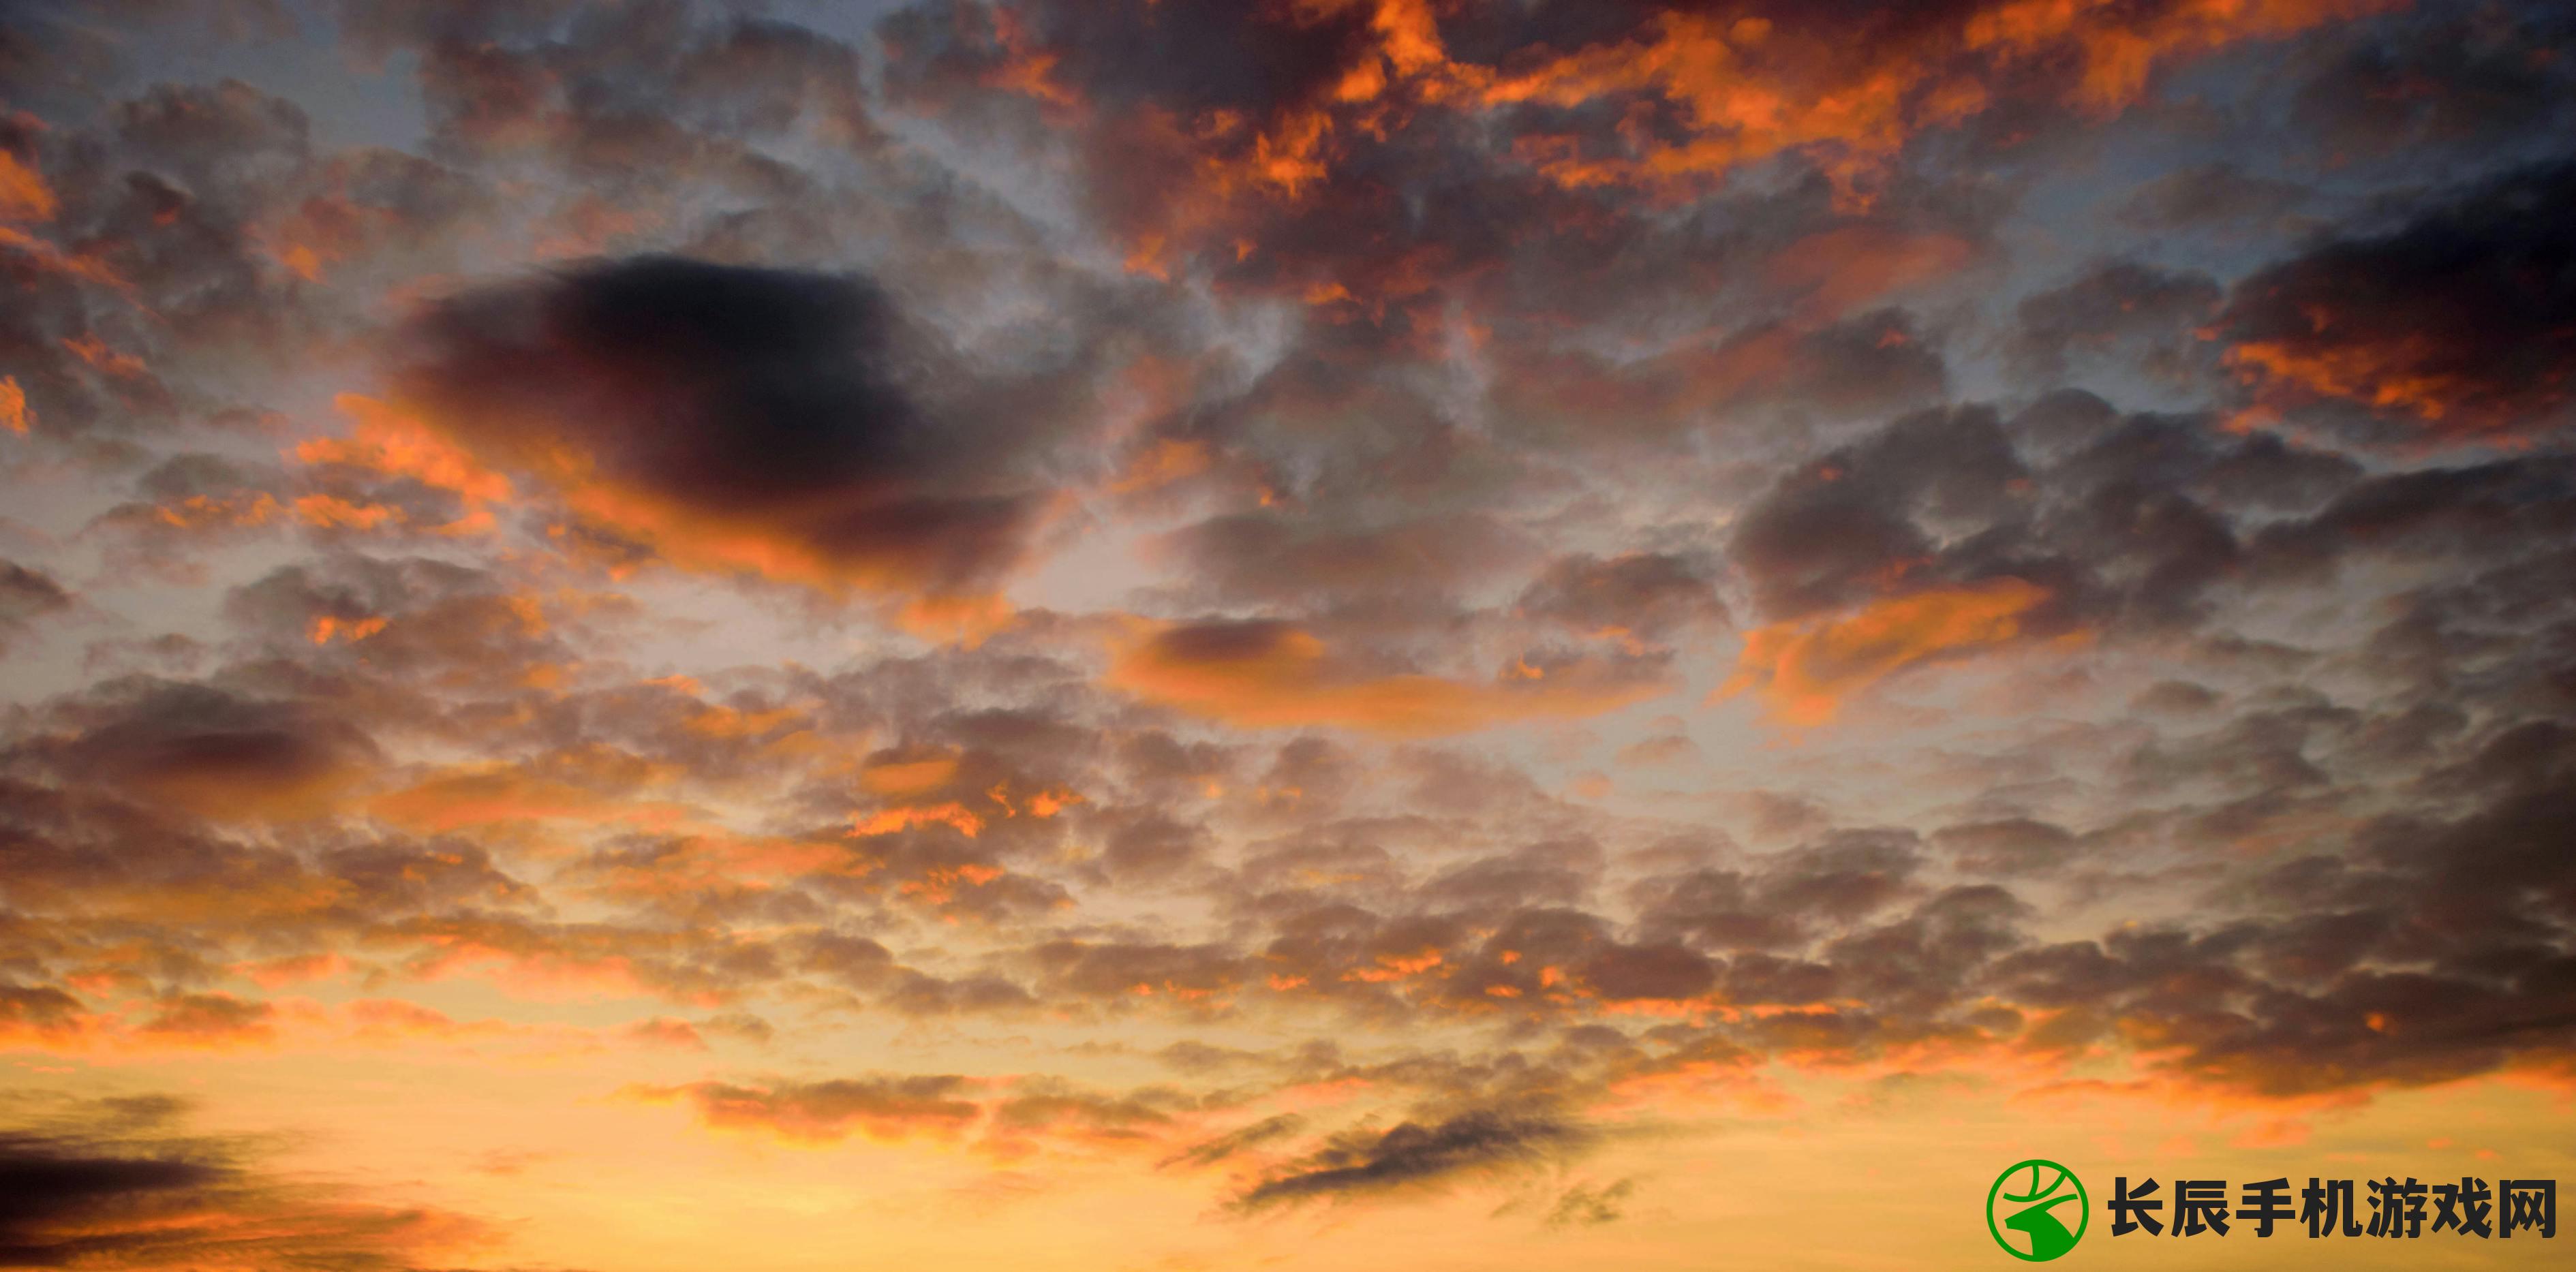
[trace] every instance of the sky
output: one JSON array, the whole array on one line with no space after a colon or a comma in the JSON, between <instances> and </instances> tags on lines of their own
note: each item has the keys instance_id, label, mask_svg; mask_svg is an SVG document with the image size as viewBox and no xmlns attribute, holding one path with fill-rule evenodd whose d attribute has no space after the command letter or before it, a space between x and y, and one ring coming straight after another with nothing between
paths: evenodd
<instances>
[{"instance_id":1,"label":"sky","mask_svg":"<svg viewBox=\"0 0 2576 1272\"><path fill-rule=\"evenodd\" d=\"M2576 9L2467 0L942 0L874 4L565 0L15 0L0 30L0 1267L407 1270L2000 1269L1985 1198L2012 1162L2062 1162L2095 1199L2075 1260L2103 1268L2550 1267L2547 1240L2111 1235L2114 1179L2576 1179L2576 82Z\"/></svg>"}]
</instances>

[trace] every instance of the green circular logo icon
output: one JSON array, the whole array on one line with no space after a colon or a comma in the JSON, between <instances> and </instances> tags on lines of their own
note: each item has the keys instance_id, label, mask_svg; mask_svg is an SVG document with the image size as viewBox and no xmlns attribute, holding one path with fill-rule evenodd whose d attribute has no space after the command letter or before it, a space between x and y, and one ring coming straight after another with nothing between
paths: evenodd
<instances>
[{"instance_id":1,"label":"green circular logo icon","mask_svg":"<svg viewBox=\"0 0 2576 1272\"><path fill-rule=\"evenodd\" d=\"M1989 1231L1998 1246L2017 1259L2034 1262L2052 1261L2074 1249L2089 1224L2089 1199L2079 1179L2063 1165L2046 1159L2026 1159L2010 1166L1995 1179L1985 1205ZM2067 1227L2066 1203L2073 1202L2073 1228Z\"/></svg>"}]
</instances>

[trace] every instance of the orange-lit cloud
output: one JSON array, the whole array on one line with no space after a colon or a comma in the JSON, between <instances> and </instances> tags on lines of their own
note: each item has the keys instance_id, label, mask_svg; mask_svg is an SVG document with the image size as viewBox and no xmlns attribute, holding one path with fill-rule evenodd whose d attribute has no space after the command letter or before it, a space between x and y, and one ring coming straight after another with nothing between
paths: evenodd
<instances>
[{"instance_id":1,"label":"orange-lit cloud","mask_svg":"<svg viewBox=\"0 0 2576 1272\"><path fill-rule=\"evenodd\" d=\"M1844 211L1865 211L1912 140L2019 102L2071 107L2092 118L2113 115L2147 97L2154 71L2244 42L2273 40L2400 6L2404 0L2194 0L2138 6L2014 0L1938 12L1702 11L1657 5L1596 30L1583 42L1488 48L1486 63L1452 56L1441 7L1410 0L1317 0L1254 15L1273 39L1319 61L1293 89L1182 113L1150 100L1123 111L1102 108L1101 92L1068 81L1069 48L1037 42L1005 6L994 10L1004 56L982 85L1040 100L1068 126L1097 133L1101 150L1153 182L1153 197L1104 194L1132 270L1164 278L1190 253L1239 263L1272 249L1279 223L1325 203L1395 135L1424 136L1458 125L1493 130L1512 160L1571 192L1623 189L1673 201L1718 187L1739 171L1789 155L1811 163L1831 180ZM1312 303L1353 302L1381 315L1386 301L1426 291L1443 266L1437 245L1373 277L1354 260L1295 289ZM1107 18L1153 28L1151 14Z\"/></svg>"},{"instance_id":2,"label":"orange-lit cloud","mask_svg":"<svg viewBox=\"0 0 2576 1272\"><path fill-rule=\"evenodd\" d=\"M51 220L58 207L57 197L40 173L22 161L13 153L0 148L0 220L24 222Z\"/></svg>"},{"instance_id":3,"label":"orange-lit cloud","mask_svg":"<svg viewBox=\"0 0 2576 1272\"><path fill-rule=\"evenodd\" d=\"M625 1092L630 1098L654 1104L687 1099L707 1126L720 1129L760 1131L790 1143L819 1147L857 1135L891 1143L915 1137L954 1138L982 1117L982 1106L964 1096L970 1089L966 1078L947 1076L913 1076L751 1086L708 1081L680 1087L634 1087Z\"/></svg>"},{"instance_id":4,"label":"orange-lit cloud","mask_svg":"<svg viewBox=\"0 0 2576 1272\"><path fill-rule=\"evenodd\" d=\"M35 419L28 406L25 392L13 376L0 376L0 427L22 436L29 434Z\"/></svg>"},{"instance_id":5,"label":"orange-lit cloud","mask_svg":"<svg viewBox=\"0 0 2576 1272\"><path fill-rule=\"evenodd\" d=\"M554 820L667 827L686 820L691 812L685 804L638 796L677 777L674 771L630 755L594 748L554 754L530 763L472 763L431 771L407 786L378 795L368 805L374 815L395 823L435 831L529 820Z\"/></svg>"},{"instance_id":6,"label":"orange-lit cloud","mask_svg":"<svg viewBox=\"0 0 2576 1272\"><path fill-rule=\"evenodd\" d=\"M348 973L353 967L349 960L337 953L318 953L284 957L237 965L232 969L266 990L274 990L301 983L333 979Z\"/></svg>"},{"instance_id":7,"label":"orange-lit cloud","mask_svg":"<svg viewBox=\"0 0 2576 1272\"><path fill-rule=\"evenodd\" d=\"M1111 481L1108 488L1113 494L1132 495L1151 491L1206 471L1213 461L1206 444L1196 441L1161 439L1133 457L1127 468Z\"/></svg>"},{"instance_id":8,"label":"orange-lit cloud","mask_svg":"<svg viewBox=\"0 0 2576 1272\"><path fill-rule=\"evenodd\" d=\"M1108 678L1109 685L1197 715L1260 728L1331 725L1391 736L1430 736L1466 732L1514 721L1596 715L1655 696L1670 688L1661 678L1586 660L1515 674L1509 671L1483 683L1419 674L1374 674L1334 655L1319 637L1288 624L1265 622L1160 625L1132 637L1116 651Z\"/></svg>"},{"instance_id":9,"label":"orange-lit cloud","mask_svg":"<svg viewBox=\"0 0 2576 1272\"><path fill-rule=\"evenodd\" d=\"M165 1000L152 1018L139 1027L138 1034L152 1041L169 1045L211 1049L266 1046L276 1041L275 1010L269 1002L240 999L228 993L181 994Z\"/></svg>"},{"instance_id":10,"label":"orange-lit cloud","mask_svg":"<svg viewBox=\"0 0 2576 1272\"><path fill-rule=\"evenodd\" d=\"M68 253L51 242L6 225L0 225L0 247L18 252L40 270L103 286L130 301L137 297L133 285L105 261L86 253Z\"/></svg>"},{"instance_id":11,"label":"orange-lit cloud","mask_svg":"<svg viewBox=\"0 0 2576 1272\"><path fill-rule=\"evenodd\" d=\"M1772 720L1802 727L1830 722L1850 697L1909 667L2004 646L2024 636L2029 613L2051 598L2047 590L2019 579L2001 578L1978 584L1933 589L1881 599L1850 613L1772 624L1747 633L1734 675L1717 691L1721 697L1754 690Z\"/></svg>"},{"instance_id":12,"label":"orange-lit cloud","mask_svg":"<svg viewBox=\"0 0 2576 1272\"><path fill-rule=\"evenodd\" d=\"M1796 147L1830 145L1844 156L1832 166L1844 180L1882 164L1900 148L1916 124L1907 100L1932 73L1931 64L1914 62L1900 50L1871 49L1865 41L1841 47L1777 28L1771 20L1664 12L1626 41L1575 51L1526 71L1496 78L1482 93L1489 105L1535 102L1571 107L1616 94L1651 93L1679 106L1691 124L1687 137L1669 142L1629 139L1628 153L1598 158L1534 151L1544 172L1568 185L1632 184L1653 187L1680 179L1721 176L1738 167ZM1973 84L1959 84L1927 98L1936 123L1972 111L1985 103Z\"/></svg>"},{"instance_id":13,"label":"orange-lit cloud","mask_svg":"<svg viewBox=\"0 0 2576 1272\"><path fill-rule=\"evenodd\" d=\"M458 520L426 529L445 534L488 532L495 523L489 505L511 496L509 478L485 467L417 419L385 403L353 394L337 396L334 405L356 425L347 436L318 438L298 444L290 454L306 465L340 465L390 478L407 478L454 496L462 510ZM355 505L335 495L315 494L296 501L298 516L312 524L369 528L405 520L405 514L391 506Z\"/></svg>"},{"instance_id":14,"label":"orange-lit cloud","mask_svg":"<svg viewBox=\"0 0 2576 1272\"><path fill-rule=\"evenodd\" d=\"M2318 26L2403 7L2409 0L2195 0L2130 9L2062 0L2010 0L1972 16L1966 27L1966 42L1971 49L1994 50L2016 60L2073 50L2082 73L2070 100L2081 109L2105 115L2140 100L2151 72L2161 63L2247 41L2278 39Z\"/></svg>"},{"instance_id":15,"label":"orange-lit cloud","mask_svg":"<svg viewBox=\"0 0 2576 1272\"><path fill-rule=\"evenodd\" d=\"M2450 333L2423 330L2388 333L2339 333L2321 315L2315 339L2250 341L2231 346L2223 358L2272 414L2309 402L2335 400L2413 418L2435 432L2472 435L2511 429L2523 421L2544 418L2576 401L2576 354L2566 364L2538 370L2532 379L2501 396L2482 370L2462 366Z\"/></svg>"},{"instance_id":16,"label":"orange-lit cloud","mask_svg":"<svg viewBox=\"0 0 2576 1272\"><path fill-rule=\"evenodd\" d=\"M926 806L903 806L854 815L851 834L857 838L891 834L921 825L947 825L968 838L976 837L983 828L984 818L954 801Z\"/></svg>"},{"instance_id":17,"label":"orange-lit cloud","mask_svg":"<svg viewBox=\"0 0 2576 1272\"><path fill-rule=\"evenodd\" d=\"M863 788L874 794L889 796L911 796L938 789L953 780L958 772L959 762L955 756L934 756L920 759L873 759L860 771L859 780Z\"/></svg>"},{"instance_id":18,"label":"orange-lit cloud","mask_svg":"<svg viewBox=\"0 0 2576 1272\"><path fill-rule=\"evenodd\" d=\"M322 645L338 639L351 643L363 641L383 630L389 620L383 616L371 616L355 619L345 619L331 615L321 615L313 619L309 627L311 643Z\"/></svg>"}]
</instances>

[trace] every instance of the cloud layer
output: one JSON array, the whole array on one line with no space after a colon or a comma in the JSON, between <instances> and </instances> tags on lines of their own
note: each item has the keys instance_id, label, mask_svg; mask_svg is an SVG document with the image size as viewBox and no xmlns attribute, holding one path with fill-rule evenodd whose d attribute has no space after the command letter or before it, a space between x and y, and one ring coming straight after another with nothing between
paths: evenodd
<instances>
[{"instance_id":1,"label":"cloud layer","mask_svg":"<svg viewBox=\"0 0 2576 1272\"><path fill-rule=\"evenodd\" d=\"M2551 1175L2576 1067L2576 453L2574 25L2558 10L2429 0L1673 4L945 0L815 11L704 4L41 4L0 25L0 1114L0 1261L40 1266L630 1267L981 1260L1043 1266L1418 1265L1423 1239L1476 1266L1696 1265L1713 1224L1823 1205L1794 1151L1921 1163L1898 1209L1930 1216L2000 1137L2071 1124L2133 1174L2156 1152L2288 1174L2330 1154L2422 1142L2422 1168ZM1749 1262L1966 1260L1904 1222L1792 1251L1740 1233Z\"/></svg>"}]
</instances>

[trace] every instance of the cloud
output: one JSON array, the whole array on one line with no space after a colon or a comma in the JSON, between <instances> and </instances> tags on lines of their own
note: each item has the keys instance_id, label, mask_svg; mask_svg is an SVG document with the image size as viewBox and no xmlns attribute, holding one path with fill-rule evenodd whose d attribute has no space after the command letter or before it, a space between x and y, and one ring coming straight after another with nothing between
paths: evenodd
<instances>
[{"instance_id":1,"label":"cloud","mask_svg":"<svg viewBox=\"0 0 2576 1272\"><path fill-rule=\"evenodd\" d=\"M25 392L14 376L0 377L0 428L24 436L33 430L34 418L27 404Z\"/></svg>"},{"instance_id":2,"label":"cloud","mask_svg":"<svg viewBox=\"0 0 2576 1272\"><path fill-rule=\"evenodd\" d=\"M1943 1113L2080 1070L2229 1108L2297 1109L2415 1085L2567 1081L2576 483L2559 384L2569 20L2474 3L1964 0L1908 5L927 0L855 29L694 8L394 1L299 26L260 4L217 7L266 29L241 83L191 82L203 14L41 12L0 26L0 275L0 487L0 641L99 633L87 660L25 659L0 722L0 1040L37 1068L186 1068L216 1099L280 1052L323 1098L417 1062L449 1067L480 1113L394 1145L361 1121L298 1155L407 1170L508 1159L579 1171L557 1079L587 1073L626 1102L577 1114L929 1161L889 1224L940 1226L949 1172L989 1170L974 1202L1099 1182L1201 1192L1249 1212L1499 1185L1551 1242L1615 1241L1644 1184L1572 1169L1630 1129L1717 1116L1860 1127L1916 1088ZM25 1132L115 1178L13 1240L55 1262L279 1265L441 1267L466 1253L363 1241L296 1206L397 1226L377 1200L267 1176L252 1146L116 1122ZM580 1192L531 1187L527 1249L576 1249ZM1769 747L1674 691L1719 682L1800 744ZM1006 1075L876 1070L890 1056L1006 1056ZM737 1163L788 1178L831 1163L760 1149ZM159 1161L210 1171L165 1184L116 1172ZM1146 1224L1139 1261L1189 1242Z\"/></svg>"},{"instance_id":3,"label":"cloud","mask_svg":"<svg viewBox=\"0 0 2576 1272\"><path fill-rule=\"evenodd\" d=\"M0 1133L0 1262L15 1267L226 1268L317 1266L396 1272L488 1246L496 1234L489 1226L463 1214L431 1207L393 1205L357 1192L293 1179L262 1164L254 1140L184 1135L172 1124L187 1107L166 1097L134 1096L88 1102L48 1101L42 1120Z\"/></svg>"},{"instance_id":4,"label":"cloud","mask_svg":"<svg viewBox=\"0 0 2576 1272\"><path fill-rule=\"evenodd\" d=\"M1635 1180L1623 1178L1606 1185L1577 1185L1561 1194L1552 1207L1545 1221L1550 1227L1593 1226L1614 1222L1624 1217L1624 1207L1635 1192Z\"/></svg>"},{"instance_id":5,"label":"cloud","mask_svg":"<svg viewBox=\"0 0 2576 1272\"><path fill-rule=\"evenodd\" d=\"M1163 625L1130 642L1115 657L1108 684L1193 714L1254 728L1333 726L1396 737L1430 736L1472 731L1518 720L1583 717L1610 711L1661 694L1669 688L1656 662L1573 659L1549 665L1522 664L1485 683L1414 673L1380 673L1332 652L1321 639L1289 623L1267 619Z\"/></svg>"},{"instance_id":6,"label":"cloud","mask_svg":"<svg viewBox=\"0 0 2576 1272\"><path fill-rule=\"evenodd\" d=\"M0 984L0 1043L11 1045L62 1046L74 1043L89 1024L88 1013L79 999L61 989Z\"/></svg>"},{"instance_id":7,"label":"cloud","mask_svg":"<svg viewBox=\"0 0 2576 1272\"><path fill-rule=\"evenodd\" d=\"M2204 230L2281 217L2306 202L2311 193L2298 183L2246 173L2240 165L2221 160L2168 173L2144 184L2122 206L2118 214L2124 222L2151 230Z\"/></svg>"},{"instance_id":8,"label":"cloud","mask_svg":"<svg viewBox=\"0 0 2576 1272\"><path fill-rule=\"evenodd\" d=\"M1194 1168L1208 1166L1237 1156L1257 1147L1297 1134L1304 1128L1307 1119L1295 1113L1282 1113L1258 1120L1211 1138L1190 1145L1157 1163L1162 1168L1185 1167Z\"/></svg>"},{"instance_id":9,"label":"cloud","mask_svg":"<svg viewBox=\"0 0 2576 1272\"><path fill-rule=\"evenodd\" d=\"M2554 210L2576 195L2576 164L2562 159L2516 169L2432 203L2394 231L2340 237L2239 281L2214 326L2251 409L2277 416L2329 405L2402 428L2398 435L2456 439L2547 433L2567 424L2576 387L2576 234Z\"/></svg>"},{"instance_id":10,"label":"cloud","mask_svg":"<svg viewBox=\"0 0 2576 1272\"><path fill-rule=\"evenodd\" d=\"M1578 343L1566 344L1546 328L1496 350L1497 404L1517 432L1552 446L1586 446L1628 439L1664 438L1718 421L1753 417L1790 422L1906 409L1943 393L1948 376L1935 333L1904 308L1879 308L1821 325L1773 319L1701 333L1646 357L1609 357ZM1756 296L1746 302L1758 311L1769 298Z\"/></svg>"},{"instance_id":11,"label":"cloud","mask_svg":"<svg viewBox=\"0 0 2576 1272\"><path fill-rule=\"evenodd\" d=\"M7 561L0 561L0 652L5 652L10 644L23 637L36 620L68 610L76 603L72 593L47 572Z\"/></svg>"},{"instance_id":12,"label":"cloud","mask_svg":"<svg viewBox=\"0 0 2576 1272\"><path fill-rule=\"evenodd\" d=\"M1522 614L1559 623L1582 632L1659 641L1692 624L1725 624L1730 617L1712 581L1710 563L1671 553L1634 552L1606 558L1586 553L1557 557L1524 591L1515 604Z\"/></svg>"},{"instance_id":13,"label":"cloud","mask_svg":"<svg viewBox=\"0 0 2576 1272\"><path fill-rule=\"evenodd\" d=\"M758 1130L789 1142L812 1145L833 1143L857 1134L885 1142L920 1136L953 1137L981 1118L982 1106L966 1097L967 1079L955 1076L921 1075L750 1086L706 1081L679 1087L631 1089L630 1096L653 1103L685 1098L710 1128Z\"/></svg>"},{"instance_id":14,"label":"cloud","mask_svg":"<svg viewBox=\"0 0 2576 1272\"><path fill-rule=\"evenodd\" d=\"M1830 723L1849 699L1903 670L2006 647L2025 637L2029 616L2050 599L2051 593L2022 579L2002 578L1978 584L1892 596L1843 615L1769 625L1747 633L1734 675L1716 691L1722 697L1753 690L1763 702L1767 718L1787 725L1810 726Z\"/></svg>"},{"instance_id":15,"label":"cloud","mask_svg":"<svg viewBox=\"0 0 2576 1272\"><path fill-rule=\"evenodd\" d=\"M2286 68L2295 76L2291 120L2334 164L2396 160L2396 166L2432 155L2511 150L2519 140L2549 136L2555 120L2564 121L2571 76L2561 57L2529 57L2533 49L2564 50L2576 33L2567 13L2550 6L2488 10L2474 5L2421 4L2387 21L2322 40L2294 55Z\"/></svg>"},{"instance_id":16,"label":"cloud","mask_svg":"<svg viewBox=\"0 0 2576 1272\"><path fill-rule=\"evenodd\" d=\"M2214 279L2196 272L2170 271L2132 261L2111 261L2062 286L2025 297L2017 306L2012 353L2037 374L2053 378L2064 374L2071 354L2098 358L2126 346L2137 346L2149 370L2178 378L2187 371L2186 352L2193 331L2205 322L2220 302L2221 289Z\"/></svg>"},{"instance_id":17,"label":"cloud","mask_svg":"<svg viewBox=\"0 0 2576 1272\"><path fill-rule=\"evenodd\" d=\"M795 1145L820 1148L858 1135L885 1144L919 1139L964 1145L995 1162L1018 1163L1046 1154L1155 1153L1195 1110L1196 1098L1164 1087L1105 1093L1044 1076L976 1080L954 1075L881 1075L757 1086L705 1081L681 1087L633 1086L620 1093L626 1098L654 1103L686 1098L709 1128L756 1131Z\"/></svg>"},{"instance_id":18,"label":"cloud","mask_svg":"<svg viewBox=\"0 0 2576 1272\"><path fill-rule=\"evenodd\" d=\"M1765 616L1787 619L1860 604L1900 589L1910 580L1968 563L1959 554L1942 552L1942 528L2009 522L2019 509L2029 468L1992 413L1973 409L1920 411L1782 476L1768 494L1744 511L1731 536L1728 555L1746 577Z\"/></svg>"},{"instance_id":19,"label":"cloud","mask_svg":"<svg viewBox=\"0 0 2576 1272\"><path fill-rule=\"evenodd\" d=\"M1441 9L1400 0L1247 12L1217 3L989 6L959 1L904 13L887 24L889 93L912 109L977 135L1070 145L1090 213L1121 246L1129 270L1167 280L1201 269L1226 286L1297 299L1343 321L1407 328L1435 312L1438 293L1503 266L1529 226L1568 227L1615 250L1625 231L1772 168L1819 174L1840 210L1865 213L1902 182L1908 148L1985 123L2016 141L2120 112L2147 98L2160 71L2243 42L2278 39L2394 7L2392 0L2317 0L2256 8L2183 0L2105 10L2006 1L1909 7L1753 5L1720 15L1681 5L1640 5L1578 17L1556 11ZM1964 263L1973 245L1938 231L1859 225L1823 229L1789 281L1826 318ZM1481 208L1523 208L1516 223L1498 223Z\"/></svg>"},{"instance_id":20,"label":"cloud","mask_svg":"<svg viewBox=\"0 0 2576 1272\"><path fill-rule=\"evenodd\" d=\"M348 720L297 702L246 697L199 684L145 681L127 682L67 710L80 731L52 748L56 764L87 779L120 789L133 799L166 804L213 818L290 817L317 813L373 771L381 755L368 733Z\"/></svg>"},{"instance_id":21,"label":"cloud","mask_svg":"<svg viewBox=\"0 0 2576 1272\"><path fill-rule=\"evenodd\" d=\"M140 1034L179 1046L205 1048L265 1045L275 1040L271 1020L277 1013L271 1004L224 994L183 994L164 999L155 1015L139 1027Z\"/></svg>"},{"instance_id":22,"label":"cloud","mask_svg":"<svg viewBox=\"0 0 2576 1272\"><path fill-rule=\"evenodd\" d=\"M987 384L967 395L958 356L863 277L734 266L662 256L589 264L545 278L469 293L434 306L408 329L396 373L402 402L486 463L553 488L579 517L631 538L689 568L757 574L813 586L907 596L980 594L1023 560L1048 510L1049 490L1029 462L1051 422L1047 405Z\"/></svg>"},{"instance_id":23,"label":"cloud","mask_svg":"<svg viewBox=\"0 0 2576 1272\"><path fill-rule=\"evenodd\" d=\"M1525 538L1506 523L1482 514L1417 518L1382 527L1341 527L1313 513L1242 512L1201 522L1162 537L1157 548L1172 553L1211 600L1221 604L1295 602L1340 597L1397 596L1439 591L1473 584L1506 570L1530 550Z\"/></svg>"},{"instance_id":24,"label":"cloud","mask_svg":"<svg viewBox=\"0 0 2576 1272\"><path fill-rule=\"evenodd\" d=\"M1545 1168L1583 1153L1599 1143L1599 1131L1549 1113L1471 1110L1428 1123L1406 1121L1382 1133L1351 1131L1332 1137L1325 1146L1248 1188L1235 1199L1237 1209L1253 1210L1318 1201L1342 1201L1439 1188L1464 1181Z\"/></svg>"},{"instance_id":25,"label":"cloud","mask_svg":"<svg viewBox=\"0 0 2576 1272\"><path fill-rule=\"evenodd\" d=\"M0 220L15 222L45 221L51 219L59 205L57 197L44 180L44 176L13 152L0 151Z\"/></svg>"}]
</instances>

